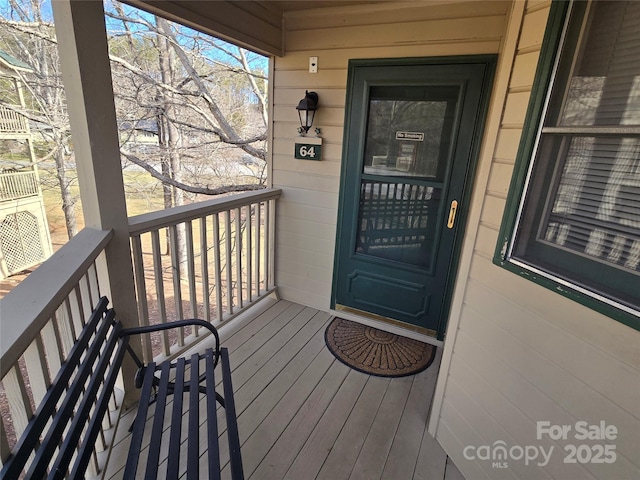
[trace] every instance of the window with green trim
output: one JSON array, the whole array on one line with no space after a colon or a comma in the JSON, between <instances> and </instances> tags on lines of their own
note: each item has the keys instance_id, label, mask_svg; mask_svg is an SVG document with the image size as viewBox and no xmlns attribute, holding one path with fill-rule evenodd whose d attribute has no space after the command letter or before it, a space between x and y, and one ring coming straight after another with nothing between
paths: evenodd
<instances>
[{"instance_id":1,"label":"window with green trim","mask_svg":"<svg viewBox=\"0 0 640 480\"><path fill-rule=\"evenodd\" d=\"M638 328L640 307L640 1L557 2L553 4L517 163L501 237L504 241L497 249L497 262L518 268L558 291L568 290L574 296L604 305L633 318L628 323Z\"/></svg>"}]
</instances>

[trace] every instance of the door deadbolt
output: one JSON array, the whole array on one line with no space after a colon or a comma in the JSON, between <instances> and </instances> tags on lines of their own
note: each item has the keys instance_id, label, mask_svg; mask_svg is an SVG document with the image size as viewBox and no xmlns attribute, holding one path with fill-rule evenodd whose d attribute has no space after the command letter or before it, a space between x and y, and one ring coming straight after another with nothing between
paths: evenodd
<instances>
[{"instance_id":1,"label":"door deadbolt","mask_svg":"<svg viewBox=\"0 0 640 480\"><path fill-rule=\"evenodd\" d=\"M453 200L451 203L448 220L447 227L451 230L454 226L455 220L458 204L457 200Z\"/></svg>"}]
</instances>

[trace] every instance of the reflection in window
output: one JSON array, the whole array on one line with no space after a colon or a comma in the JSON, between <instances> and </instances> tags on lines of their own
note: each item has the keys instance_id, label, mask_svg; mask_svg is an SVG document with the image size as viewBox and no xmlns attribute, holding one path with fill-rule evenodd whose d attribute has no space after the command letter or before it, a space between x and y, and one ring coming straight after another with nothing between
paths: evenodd
<instances>
[{"instance_id":1,"label":"reflection in window","mask_svg":"<svg viewBox=\"0 0 640 480\"><path fill-rule=\"evenodd\" d=\"M436 231L437 214L440 202L441 189L432 187L403 183L365 181L361 184L356 252L368 255L426 268L431 266L433 259Z\"/></svg>"},{"instance_id":2,"label":"reflection in window","mask_svg":"<svg viewBox=\"0 0 640 480\"><path fill-rule=\"evenodd\" d=\"M511 256L550 275L635 309L640 309L640 295L637 286L640 281L640 1L573 2L555 76L532 168L512 249Z\"/></svg>"},{"instance_id":3,"label":"reflection in window","mask_svg":"<svg viewBox=\"0 0 640 480\"><path fill-rule=\"evenodd\" d=\"M383 88L373 88L369 105L364 162L364 173L388 176L402 176L423 177L442 180L444 162L440 161L447 156L451 133L450 129L453 119L458 92L458 87L430 87L422 98L410 99L402 99L402 92L390 92Z\"/></svg>"}]
</instances>

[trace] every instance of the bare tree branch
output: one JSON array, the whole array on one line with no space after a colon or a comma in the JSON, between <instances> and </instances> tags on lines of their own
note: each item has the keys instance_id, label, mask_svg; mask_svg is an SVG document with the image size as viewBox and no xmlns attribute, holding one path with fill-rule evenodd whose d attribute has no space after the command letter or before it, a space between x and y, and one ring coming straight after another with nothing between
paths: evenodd
<instances>
[{"instance_id":1,"label":"bare tree branch","mask_svg":"<svg viewBox=\"0 0 640 480\"><path fill-rule=\"evenodd\" d=\"M231 185L213 188L205 187L197 187L179 182L170 177L164 175L146 162L142 160L125 149L121 149L121 154L130 161L150 173L154 178L187 192L196 194L213 195L219 195L227 193L236 192L260 190L265 188L265 185L259 184Z\"/></svg>"}]
</instances>

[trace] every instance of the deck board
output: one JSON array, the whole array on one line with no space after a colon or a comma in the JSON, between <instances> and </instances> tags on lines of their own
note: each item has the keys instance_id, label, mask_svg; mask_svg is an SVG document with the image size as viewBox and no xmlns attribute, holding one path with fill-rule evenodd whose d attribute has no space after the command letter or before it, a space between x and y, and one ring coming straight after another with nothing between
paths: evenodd
<instances>
[{"instance_id":1,"label":"deck board","mask_svg":"<svg viewBox=\"0 0 640 480\"><path fill-rule=\"evenodd\" d=\"M392 379L370 376L348 368L333 357L324 344L324 332L330 319L329 314L293 303L281 300L268 302L255 317L221 335L223 346L229 347L245 476L251 480L312 479L346 480L395 479L443 479L447 469L451 474L455 467L446 467L447 458L441 447L426 431L426 423L440 359L440 352L431 367L418 375ZM128 447L128 436L118 433L121 440L114 448L107 478L119 479L122 475L123 455ZM228 448L224 440L220 450L224 478L229 478ZM133 419L131 414L122 418L121 429L125 430ZM201 446L201 466L206 467L205 445ZM221 433L226 429L222 413L218 411ZM141 455L141 462L146 458L145 448ZM208 347L205 340L199 348ZM163 450L165 461L168 452Z\"/></svg>"},{"instance_id":2,"label":"deck board","mask_svg":"<svg viewBox=\"0 0 640 480\"><path fill-rule=\"evenodd\" d=\"M380 479L388 456L392 446L394 437L400 423L402 415L413 381L411 376L391 380L387 388L382 403L357 459L350 480L369 480Z\"/></svg>"},{"instance_id":3,"label":"deck board","mask_svg":"<svg viewBox=\"0 0 640 480\"><path fill-rule=\"evenodd\" d=\"M415 377L403 413L401 422L395 435L392 447L386 462L382 477L386 479L394 479L413 478L425 428L428 420L428 414L436 378L436 365L432 365L433 369L430 368ZM441 461L446 461L444 454Z\"/></svg>"},{"instance_id":4,"label":"deck board","mask_svg":"<svg viewBox=\"0 0 640 480\"><path fill-rule=\"evenodd\" d=\"M311 394L296 414L283 433L274 444L251 477L256 480L265 480L279 478L283 478L321 418L335 396L336 392L348 374L348 370L338 362L333 362L330 368Z\"/></svg>"}]
</instances>

